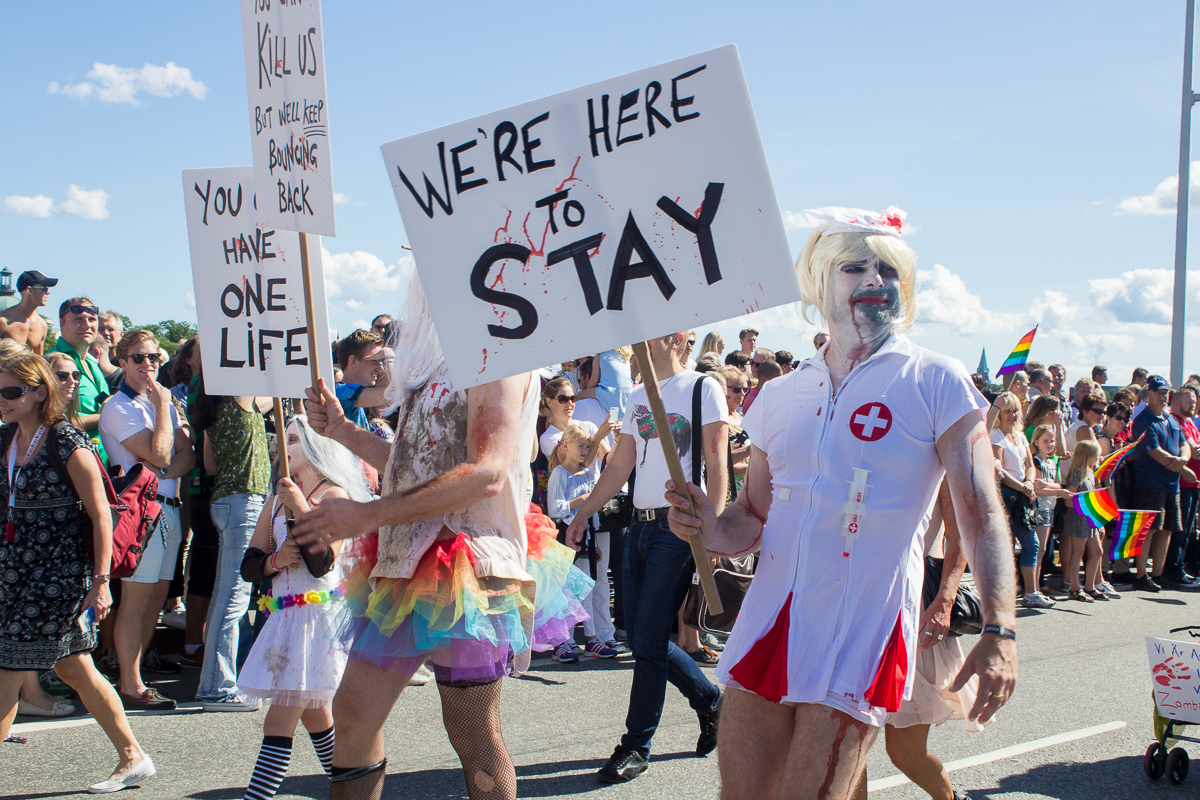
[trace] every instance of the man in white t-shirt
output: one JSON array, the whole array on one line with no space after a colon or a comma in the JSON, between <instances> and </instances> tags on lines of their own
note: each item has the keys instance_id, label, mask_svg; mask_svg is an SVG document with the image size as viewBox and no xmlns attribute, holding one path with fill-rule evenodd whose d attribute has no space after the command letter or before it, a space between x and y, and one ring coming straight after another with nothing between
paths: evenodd
<instances>
[{"instance_id":1,"label":"man in white t-shirt","mask_svg":"<svg viewBox=\"0 0 1200 800\"><path fill-rule=\"evenodd\" d=\"M699 717L701 732L695 753L703 757L715 748L721 693L690 656L670 641L671 626L687 592L695 568L689 546L668 531L662 488L669 474L643 384L630 395L618 442L600 479L568 529L567 543L578 549L586 521L618 492L636 465L637 473L634 488L635 521L626 534L623 564L624 620L635 662L624 737L596 778L605 783L619 783L634 779L647 768L650 743L661 717L668 679L683 693ZM707 492L716 507L723 507L728 485L726 404L723 392L715 380L684 368L678 356L687 338L680 333L647 342L669 421L670 433L686 474L691 474L694 459L701 458L707 469ZM700 454L693 451L693 391L700 386Z\"/></svg>"},{"instance_id":2,"label":"man in white t-shirt","mask_svg":"<svg viewBox=\"0 0 1200 800\"><path fill-rule=\"evenodd\" d=\"M718 678L726 687L720 738L721 798L847 798L864 778L867 751L890 713L912 694L916 650L933 645L942 634L920 625L924 535L939 485L945 474L982 605L985 630L950 689L957 690L976 672L980 677L978 699L968 716L986 722L1010 696L1017 676L1012 548L995 484L994 463L979 396L960 363L912 344L902 333L915 318L915 254L898 236L904 212L827 208L807 213L815 228L796 266L808 311L815 308L829 325L828 345L791 374L769 382L742 423L753 444L746 481L736 501L721 514L696 487L688 487L698 514L686 514L684 497L669 493L671 528L684 539L701 532L711 554L736 555L760 549L758 568L718 667Z\"/></svg>"},{"instance_id":3,"label":"man in white t-shirt","mask_svg":"<svg viewBox=\"0 0 1200 800\"><path fill-rule=\"evenodd\" d=\"M100 414L99 431L110 462L126 471L139 462L156 474L159 480L158 499L163 508L159 526L147 536L143 558L133 575L123 579L114 635L120 674L117 688L126 709L174 709L175 703L144 684L141 677L141 658L148 648L173 576L182 536L176 482L194 467L194 454L187 425L171 401L170 391L156 381L160 359L158 340L146 329L126 333L117 345L116 354L126 376L117 393L106 402Z\"/></svg>"}]
</instances>

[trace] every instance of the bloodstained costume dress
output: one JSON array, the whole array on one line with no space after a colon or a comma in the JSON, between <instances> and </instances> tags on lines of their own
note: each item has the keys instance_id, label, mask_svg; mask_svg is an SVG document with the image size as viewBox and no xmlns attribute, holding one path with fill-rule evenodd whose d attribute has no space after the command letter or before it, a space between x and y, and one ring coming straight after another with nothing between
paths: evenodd
<instances>
[{"instance_id":1,"label":"bloodstained costume dress","mask_svg":"<svg viewBox=\"0 0 1200 800\"><path fill-rule=\"evenodd\" d=\"M727 685L752 691L773 702L825 704L877 727L911 695L923 576L924 535L944 472L935 449L938 438L967 414L979 414L983 404L961 363L912 344L904 335L894 334L874 354L854 368L834 394L823 349L792 373L767 383L743 421L743 428L768 460L773 489L756 573L718 668L718 679Z\"/></svg>"},{"instance_id":2,"label":"bloodstained costume dress","mask_svg":"<svg viewBox=\"0 0 1200 800\"><path fill-rule=\"evenodd\" d=\"M343 590L341 580L349 546L343 548L330 571L319 578L313 576L303 560L284 568L271 578L271 593L259 598L258 609L270 613L238 676L238 688L245 694L270 700L274 704L308 708L327 707L331 705L347 662L346 644L337 637L338 607ZM286 519L277 496L273 504L262 513L272 513L272 535L276 552L285 542L288 534Z\"/></svg>"},{"instance_id":3,"label":"bloodstained costume dress","mask_svg":"<svg viewBox=\"0 0 1200 800\"><path fill-rule=\"evenodd\" d=\"M518 674L528 667L531 648L548 649L587 616L580 602L593 583L573 566L575 553L554 540L554 525L539 515L529 515L525 495L531 477L527 458L515 457L498 494L461 507L443 516L379 528L377 560L367 581L364 569L347 578L346 607L353 615L348 633L354 638L349 655L402 675L411 675L432 653L449 650L450 681L487 682L508 675L510 654ZM381 483L385 496L405 492L467 462L468 401L466 391L454 391L443 364L425 385L411 392L400 410L396 439ZM515 437L518 455L532 451L539 395L537 381L530 375Z\"/></svg>"}]
</instances>

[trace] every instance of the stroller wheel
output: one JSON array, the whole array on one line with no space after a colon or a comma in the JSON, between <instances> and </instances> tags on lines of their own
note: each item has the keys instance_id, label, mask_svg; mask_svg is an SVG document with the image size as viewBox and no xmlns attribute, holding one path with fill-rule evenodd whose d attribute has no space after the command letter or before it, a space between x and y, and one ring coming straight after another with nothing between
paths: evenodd
<instances>
[{"instance_id":1,"label":"stroller wheel","mask_svg":"<svg viewBox=\"0 0 1200 800\"><path fill-rule=\"evenodd\" d=\"M1151 780L1157 780L1163 776L1168 755L1167 750L1163 744L1159 742L1153 742L1146 750L1143 761L1143 767L1146 774Z\"/></svg>"},{"instance_id":2,"label":"stroller wheel","mask_svg":"<svg viewBox=\"0 0 1200 800\"><path fill-rule=\"evenodd\" d=\"M1189 767L1189 757L1186 751L1180 747L1176 747L1171 750L1166 761L1166 773L1168 781L1171 785L1181 784L1187 775Z\"/></svg>"}]
</instances>

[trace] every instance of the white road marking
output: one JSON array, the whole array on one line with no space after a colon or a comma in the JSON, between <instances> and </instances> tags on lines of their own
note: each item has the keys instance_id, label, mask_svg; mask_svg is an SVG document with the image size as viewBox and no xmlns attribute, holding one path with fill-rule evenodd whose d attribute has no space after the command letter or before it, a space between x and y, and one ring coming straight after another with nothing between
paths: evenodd
<instances>
[{"instance_id":1,"label":"white road marking","mask_svg":"<svg viewBox=\"0 0 1200 800\"><path fill-rule=\"evenodd\" d=\"M50 730L72 728L97 724L95 718L90 716L76 717L36 722L14 724L11 729L12 734L19 734ZM129 710L125 712L128 717L159 716L202 713L202 705L198 702L180 704L177 709L156 711L140 710Z\"/></svg>"},{"instance_id":2,"label":"white road marking","mask_svg":"<svg viewBox=\"0 0 1200 800\"><path fill-rule=\"evenodd\" d=\"M1115 721L1109 723L1058 734L971 757L950 762L944 764L946 771L951 772L984 764L1064 743L1098 735L1123 728L1128 724L1124 721ZM868 782L868 793L909 783L909 779L902 772L888 777Z\"/></svg>"}]
</instances>

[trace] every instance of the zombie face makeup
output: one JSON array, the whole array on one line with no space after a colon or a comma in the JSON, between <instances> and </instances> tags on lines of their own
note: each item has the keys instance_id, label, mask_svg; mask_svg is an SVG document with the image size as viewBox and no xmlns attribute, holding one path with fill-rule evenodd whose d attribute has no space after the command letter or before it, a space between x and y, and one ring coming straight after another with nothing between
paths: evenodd
<instances>
[{"instance_id":1,"label":"zombie face makeup","mask_svg":"<svg viewBox=\"0 0 1200 800\"><path fill-rule=\"evenodd\" d=\"M829 287L832 293L831 321L855 326L867 338L871 338L868 332L891 327L901 316L901 303L897 269L885 262L872 258L841 263L833 265L829 278Z\"/></svg>"}]
</instances>

